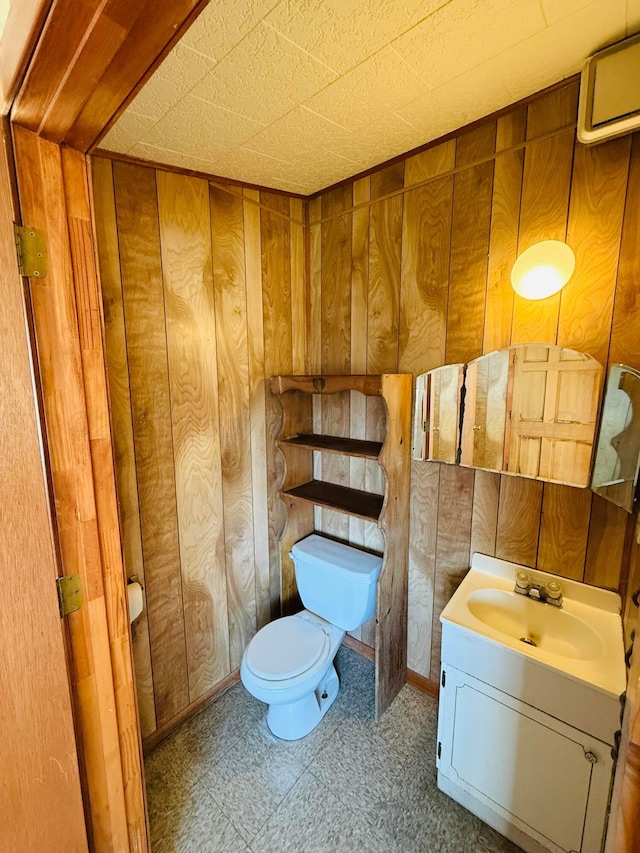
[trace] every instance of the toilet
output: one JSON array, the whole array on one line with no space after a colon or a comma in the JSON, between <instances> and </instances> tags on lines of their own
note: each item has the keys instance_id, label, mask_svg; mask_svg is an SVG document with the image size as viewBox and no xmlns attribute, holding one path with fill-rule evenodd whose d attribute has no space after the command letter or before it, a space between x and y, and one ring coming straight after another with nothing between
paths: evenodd
<instances>
[{"instance_id":1,"label":"toilet","mask_svg":"<svg viewBox=\"0 0 640 853\"><path fill-rule=\"evenodd\" d=\"M332 540L314 533L294 545L291 552L299 594L306 609L295 615L279 618L262 628L251 640L243 655L240 671L242 683L249 693L268 705L267 724L275 736L286 740L295 740L304 737L318 725L338 694L339 682L333 661L346 632L353 630L375 615L378 578L382 564L381 557Z\"/></svg>"}]
</instances>

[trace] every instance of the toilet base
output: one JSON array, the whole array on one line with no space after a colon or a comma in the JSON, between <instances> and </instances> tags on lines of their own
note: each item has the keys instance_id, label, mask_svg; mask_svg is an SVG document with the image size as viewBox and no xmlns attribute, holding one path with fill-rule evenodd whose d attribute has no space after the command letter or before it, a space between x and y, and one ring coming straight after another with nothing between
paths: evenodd
<instances>
[{"instance_id":1,"label":"toilet base","mask_svg":"<svg viewBox=\"0 0 640 853\"><path fill-rule=\"evenodd\" d=\"M336 670L332 662L316 689L295 702L269 705L267 715L267 723L271 731L276 737L286 740L297 740L309 734L320 722L333 703L339 692L339 682Z\"/></svg>"}]
</instances>

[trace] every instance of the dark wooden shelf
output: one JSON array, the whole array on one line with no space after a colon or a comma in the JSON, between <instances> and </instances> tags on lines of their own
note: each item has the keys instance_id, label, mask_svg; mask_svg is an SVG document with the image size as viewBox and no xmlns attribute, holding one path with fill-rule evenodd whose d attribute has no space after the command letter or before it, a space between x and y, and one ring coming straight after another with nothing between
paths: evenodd
<instances>
[{"instance_id":1,"label":"dark wooden shelf","mask_svg":"<svg viewBox=\"0 0 640 853\"><path fill-rule=\"evenodd\" d=\"M373 441L361 440L318 434L313 435L307 434L301 434L295 437L279 440L279 444L291 445L313 450L333 453L377 460L382 447L382 443Z\"/></svg>"},{"instance_id":2,"label":"dark wooden shelf","mask_svg":"<svg viewBox=\"0 0 640 853\"><path fill-rule=\"evenodd\" d=\"M383 496L317 480L313 480L282 492L282 494L311 503L318 506L322 506L372 521L377 522L383 505Z\"/></svg>"}]
</instances>

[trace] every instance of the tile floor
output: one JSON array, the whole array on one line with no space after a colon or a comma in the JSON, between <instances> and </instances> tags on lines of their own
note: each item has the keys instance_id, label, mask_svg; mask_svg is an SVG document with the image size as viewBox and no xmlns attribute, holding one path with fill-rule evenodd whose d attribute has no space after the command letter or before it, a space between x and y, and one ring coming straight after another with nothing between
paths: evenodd
<instances>
[{"instance_id":1,"label":"tile floor","mask_svg":"<svg viewBox=\"0 0 640 853\"><path fill-rule=\"evenodd\" d=\"M278 740L268 730L265 719L266 706L252 698L239 683L179 729L147 757L145 765L153 853L265 853L291 851L309 853L491 853L518 853L518 849L437 789L434 757L437 720L437 702L406 685L379 723L373 722L374 664L342 646L335 662L341 681L341 691L326 717L310 735L295 743Z\"/></svg>"}]
</instances>

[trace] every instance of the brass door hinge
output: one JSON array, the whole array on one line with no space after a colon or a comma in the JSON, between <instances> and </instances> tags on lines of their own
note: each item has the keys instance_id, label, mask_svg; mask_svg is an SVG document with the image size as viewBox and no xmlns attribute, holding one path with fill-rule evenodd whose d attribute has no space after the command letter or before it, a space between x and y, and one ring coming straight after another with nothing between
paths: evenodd
<instances>
[{"instance_id":1,"label":"brass door hinge","mask_svg":"<svg viewBox=\"0 0 640 853\"><path fill-rule=\"evenodd\" d=\"M80 609L83 602L83 597L81 588L79 575L71 575L61 577L56 580L58 594L59 606L61 618Z\"/></svg>"},{"instance_id":2,"label":"brass door hinge","mask_svg":"<svg viewBox=\"0 0 640 853\"><path fill-rule=\"evenodd\" d=\"M43 236L33 228L18 225L14 223L14 229L18 269L20 275L37 278L44 278L47 274L47 262L45 242Z\"/></svg>"}]
</instances>

